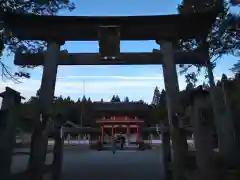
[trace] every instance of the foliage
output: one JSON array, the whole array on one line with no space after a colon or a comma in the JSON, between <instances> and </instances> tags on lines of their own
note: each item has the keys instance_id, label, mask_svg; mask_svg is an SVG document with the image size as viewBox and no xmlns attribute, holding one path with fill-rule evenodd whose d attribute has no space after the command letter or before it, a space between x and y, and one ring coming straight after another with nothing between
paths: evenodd
<instances>
[{"instance_id":1,"label":"foliage","mask_svg":"<svg viewBox=\"0 0 240 180\"><path fill-rule=\"evenodd\" d=\"M75 102L69 97L64 98L61 96L57 97L54 98L52 109L52 117L57 120L60 124L62 124L67 121L73 122L76 124L89 127L90 126L94 127L96 125L95 121L97 116L98 116L94 111L94 102L91 101L90 97L83 96L82 100L80 100L80 98ZM20 122L19 126L24 129L30 130L31 129L33 124L34 118L39 118L37 117L36 116L38 111L37 111L39 107L39 91L37 91L36 96L32 97L26 102L22 104L21 109L21 113ZM135 103L146 104L145 102L140 100L141 101L130 102L128 98L124 98L126 99L124 100L128 99L129 102L127 102L123 101L122 103ZM60 122L59 118L56 118L60 115L63 117ZM118 96L116 94L115 98L120 96Z\"/></svg>"},{"instance_id":2,"label":"foliage","mask_svg":"<svg viewBox=\"0 0 240 180\"><path fill-rule=\"evenodd\" d=\"M231 111L236 126L240 128L240 122L238 121L240 114L240 80L240 73L237 73L234 78L228 78L224 73L221 80L217 82L214 92L216 95L217 102L221 108L220 114L226 112L226 105L228 105ZM163 89L160 94L156 91L154 91L154 95L152 96L156 96L152 99L159 99L161 100L157 104L153 104L153 117L154 121L163 121L167 119L166 97L166 93ZM179 93L180 99L181 108L183 111L184 115L182 116L187 117L190 115L189 108L190 104L189 102L189 98L191 93L194 88L193 84L189 83L188 85L187 83L186 89L182 91ZM212 106L211 101L209 96L208 104L206 104L207 111L206 115L212 117L213 115L212 110ZM208 90L210 87L203 83L203 87Z\"/></svg>"},{"instance_id":3,"label":"foliage","mask_svg":"<svg viewBox=\"0 0 240 180\"><path fill-rule=\"evenodd\" d=\"M154 105L158 105L160 103L160 99L161 95L159 90L157 86L154 91L154 93L152 103Z\"/></svg>"},{"instance_id":4,"label":"foliage","mask_svg":"<svg viewBox=\"0 0 240 180\"><path fill-rule=\"evenodd\" d=\"M153 109L152 117L154 122L160 123L158 122L163 121L167 118L167 114L166 99L166 94L165 90L162 90L160 94L160 92L157 86L154 91L153 99L152 103Z\"/></svg>"},{"instance_id":5,"label":"foliage","mask_svg":"<svg viewBox=\"0 0 240 180\"><path fill-rule=\"evenodd\" d=\"M238 60L238 62L234 64L232 69L231 70L235 73L240 73L240 60Z\"/></svg>"},{"instance_id":6,"label":"foliage","mask_svg":"<svg viewBox=\"0 0 240 180\"><path fill-rule=\"evenodd\" d=\"M190 39L186 41L180 40L177 46L180 49L187 51L195 49L205 50L209 53L209 57L211 61L213 68L216 66L216 61L220 58L225 55L233 55L238 56L240 48L240 35L238 30L236 26L239 21L239 16L232 14L229 10L230 7L229 4L223 2L223 0L205 0L201 1L189 0L183 0L182 4L178 5L178 10L180 14L197 12L203 12L209 10L214 7L218 8L220 11L216 20L212 27L208 36L205 43L205 40L197 39L193 39L195 40ZM197 72L185 76L188 82L192 81L191 79L197 80L197 78L201 71L202 66L194 65L197 69ZM187 72L189 68L193 66L193 65L182 65L180 66L182 74ZM191 82L194 84L196 83Z\"/></svg>"},{"instance_id":7,"label":"foliage","mask_svg":"<svg viewBox=\"0 0 240 180\"><path fill-rule=\"evenodd\" d=\"M72 11L75 7L74 3L69 3L71 2L66 3L62 0L54 0L48 1L48 0L44 2L43 0L3 0L5 1L0 1L0 10L8 11L21 14L33 13L37 15L57 15L60 10L64 10L66 9ZM46 42L36 40L32 41L21 40L17 38L10 35L11 33L6 31L5 29L0 29L0 34L2 31L3 35L1 35L1 41L4 42L5 46L4 45L5 49L6 50L10 53L16 53L17 51L22 52L34 52L34 53L43 51L44 50L46 46ZM2 67L2 76L17 81L17 76L26 77L26 78L30 77L28 73L18 72L14 74L13 75L10 69L3 61L3 57L0 57L0 64ZM26 66L29 67L31 66Z\"/></svg>"},{"instance_id":8,"label":"foliage","mask_svg":"<svg viewBox=\"0 0 240 180\"><path fill-rule=\"evenodd\" d=\"M111 102L121 102L121 101L118 95L115 96L114 94L111 100Z\"/></svg>"},{"instance_id":9,"label":"foliage","mask_svg":"<svg viewBox=\"0 0 240 180\"><path fill-rule=\"evenodd\" d=\"M127 103L129 102L129 98L127 97L125 97L124 102Z\"/></svg>"}]
</instances>

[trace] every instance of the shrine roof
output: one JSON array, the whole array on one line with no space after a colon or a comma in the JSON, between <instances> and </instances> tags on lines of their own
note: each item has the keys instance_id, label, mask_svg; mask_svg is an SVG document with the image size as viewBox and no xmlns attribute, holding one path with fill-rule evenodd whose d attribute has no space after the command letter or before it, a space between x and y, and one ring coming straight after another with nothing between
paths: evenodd
<instances>
[{"instance_id":1,"label":"shrine roof","mask_svg":"<svg viewBox=\"0 0 240 180\"><path fill-rule=\"evenodd\" d=\"M108 112L134 112L143 111L145 112L150 110L150 106L148 104L144 104L135 102L128 102L130 103L122 102L93 102L93 107L95 111Z\"/></svg>"},{"instance_id":2,"label":"shrine roof","mask_svg":"<svg viewBox=\"0 0 240 180\"><path fill-rule=\"evenodd\" d=\"M103 17L97 16L42 16L30 14L19 14L8 12L4 12L0 10L0 20L4 20L4 25L11 30L13 36L15 36L21 39L30 40L50 40L54 38L62 40L71 40L94 41L99 39L99 30L100 26L119 26L120 30L120 36L121 40L151 40L170 39L172 40L182 38L192 38L206 36L217 16L219 10L208 11L200 13L184 14L161 15L151 16L107 16Z\"/></svg>"}]
</instances>

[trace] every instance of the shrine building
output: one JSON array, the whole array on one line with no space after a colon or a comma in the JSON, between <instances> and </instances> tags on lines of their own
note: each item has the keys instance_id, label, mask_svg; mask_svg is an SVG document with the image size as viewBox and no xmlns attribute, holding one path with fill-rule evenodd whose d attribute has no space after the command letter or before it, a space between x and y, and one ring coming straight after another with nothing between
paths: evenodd
<instances>
[{"instance_id":1,"label":"shrine building","mask_svg":"<svg viewBox=\"0 0 240 180\"><path fill-rule=\"evenodd\" d=\"M114 136L120 134L127 135L125 136L130 137L134 135L138 135L140 132L142 127L145 127L149 118L151 108L148 104L144 104L139 102L127 102L129 103L121 102L94 102L94 110L96 114L96 123L100 128L101 126L101 136L103 137L107 135L108 136Z\"/></svg>"}]
</instances>

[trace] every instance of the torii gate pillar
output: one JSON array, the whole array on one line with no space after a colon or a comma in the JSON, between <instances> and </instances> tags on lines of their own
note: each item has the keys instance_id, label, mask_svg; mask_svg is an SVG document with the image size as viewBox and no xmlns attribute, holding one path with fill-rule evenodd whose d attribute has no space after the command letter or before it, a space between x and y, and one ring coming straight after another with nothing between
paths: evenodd
<instances>
[{"instance_id":1,"label":"torii gate pillar","mask_svg":"<svg viewBox=\"0 0 240 180\"><path fill-rule=\"evenodd\" d=\"M174 52L173 47L171 42L165 41L166 42L163 41L159 42L160 46L161 46L161 50L163 54L163 68L164 80L167 97L167 101L168 117L170 125L170 130L172 142L173 150L173 158L172 164L173 176L173 180L182 180L184 175L183 172L183 166L186 149L184 145L182 134L181 134L178 122L177 114L179 110L179 91L178 78L176 68L176 66L174 62Z\"/></svg>"},{"instance_id":2,"label":"torii gate pillar","mask_svg":"<svg viewBox=\"0 0 240 180\"><path fill-rule=\"evenodd\" d=\"M37 124L33 133L31 141L31 154L29 160L29 165L32 172L32 179L41 180L42 178L42 167L44 166L46 157L48 141L47 122L50 117L54 95L55 86L57 73L57 61L59 57L60 49L60 44L52 41L48 43L47 50L44 55L44 62L42 80L40 90L40 115L42 115L42 123L39 118L36 124Z\"/></svg>"}]
</instances>

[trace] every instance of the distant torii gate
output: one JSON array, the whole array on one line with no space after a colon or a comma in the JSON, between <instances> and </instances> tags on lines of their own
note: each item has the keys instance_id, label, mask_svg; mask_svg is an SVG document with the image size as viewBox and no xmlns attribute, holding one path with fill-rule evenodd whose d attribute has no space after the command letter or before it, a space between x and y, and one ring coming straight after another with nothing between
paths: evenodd
<instances>
[{"instance_id":1,"label":"distant torii gate","mask_svg":"<svg viewBox=\"0 0 240 180\"><path fill-rule=\"evenodd\" d=\"M173 180L179 180L183 178L183 165L185 158L185 152L184 139L180 131L178 121L176 114L179 110L178 94L179 90L178 79L175 64L209 64L208 54L207 51L186 52L178 52L174 50L173 43L180 39L184 39L195 38L205 40L209 30L217 15L218 11L211 11L202 13L179 15L147 16L117 17L82 17L60 16L46 16L24 15L9 13L5 13L3 17L6 28L10 29L13 35L21 39L28 40L44 40L48 41L47 51L45 53L31 54L16 54L15 61L16 65L44 65L40 95L41 109L45 122L49 115L53 99L58 65L95 65L144 64L162 64L164 77L165 87L167 94L168 120L169 118L171 136L173 148ZM100 44L100 55L95 53L88 53L78 54L71 53L62 55L60 52L60 46L67 40L99 40L103 41ZM120 40L162 40L157 42L161 47L160 53L119 53L119 45ZM41 169L45 158L44 148L35 147L38 153L35 169ZM116 40L111 40L106 33L98 37L103 28ZM42 136L37 143L40 147L46 138ZM109 32L116 31L119 38ZM38 175L35 179L41 179ZM106 50L110 47L111 51Z\"/></svg>"}]
</instances>

